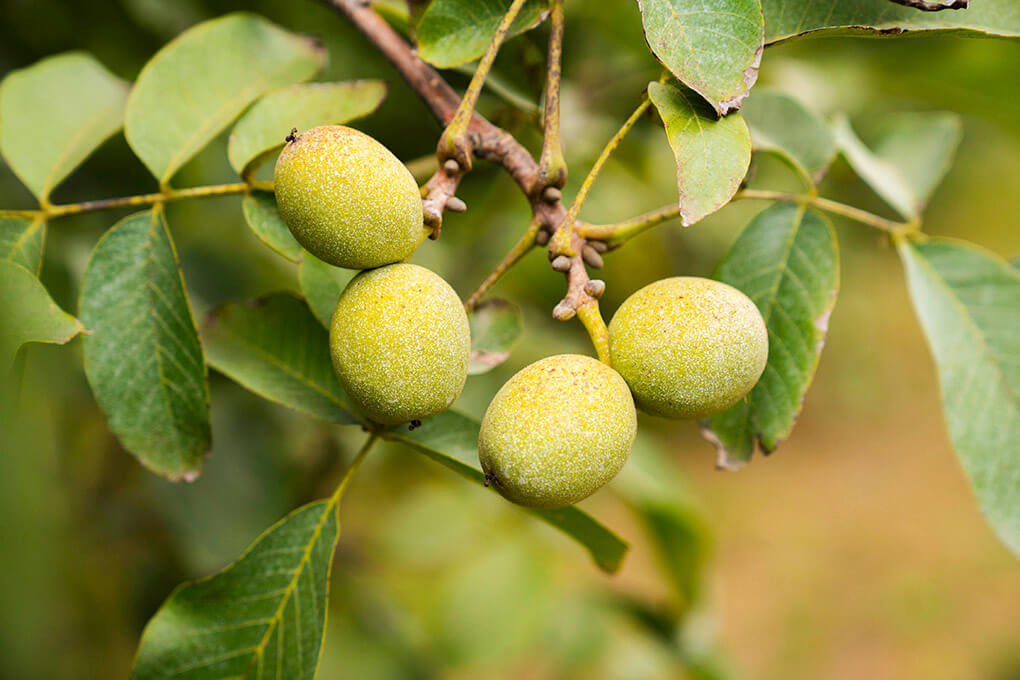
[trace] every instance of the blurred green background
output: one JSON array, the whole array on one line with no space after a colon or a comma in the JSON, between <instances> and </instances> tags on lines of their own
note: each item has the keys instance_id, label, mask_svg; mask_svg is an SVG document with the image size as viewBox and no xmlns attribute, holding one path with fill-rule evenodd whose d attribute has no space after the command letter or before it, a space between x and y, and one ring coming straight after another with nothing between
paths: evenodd
<instances>
[{"instance_id":1,"label":"blurred green background","mask_svg":"<svg viewBox=\"0 0 1020 680\"><path fill-rule=\"evenodd\" d=\"M818 373L798 428L783 448L736 474L714 471L714 453L692 424L643 418L634 460L620 480L581 505L634 544L622 570L611 578L599 572L576 545L497 498L403 449L382 447L367 461L345 501L320 678L840 678L1020 679L1020 568L982 519L945 434L931 361L909 304L896 255L879 233L838 220L843 283ZM215 373L211 374L214 444L202 479L191 485L171 485L144 471L111 436L85 382L78 341L64 347L32 346L26 352L24 433L0 457L0 678L126 679L142 627L176 583L215 571L236 558L260 532L299 504L325 495L363 437L357 428L332 428L263 401ZM943 35L894 39L810 39L767 49L759 82L789 91L823 114L846 110L863 134L888 111L947 109L962 113L965 133L957 162L931 202L924 225L928 233L968 238L1008 258L1020 254L1020 43ZM358 124L408 161L432 152L440 129L397 76L341 18L310 0L94 0L0 0L0 75L57 52L85 49L128 80L162 44L193 23L241 8L262 13L284 27L323 38L331 60L318 81L381 76L392 86L380 112ZM571 191L659 68L646 50L635 3L630 0L568 1L562 115ZM242 219L238 197L170 204L167 215L198 316L219 304L296 287L294 267L257 241ZM470 211L447 217L441 240L424 244L414 260L439 272L465 297L526 228L528 205L504 173L481 162L460 189ZM652 280L675 274L708 275L740 229L765 204L744 202L688 228L663 224L606 257L606 318L629 293ZM549 317L564 288L541 254L533 253L493 291L525 308L526 335L509 361L489 374L472 378L456 406L480 417L491 395L513 372L545 354L591 351L579 323L558 324ZM675 168L661 127L651 118L638 125L601 177L583 215L592 223L618 220L675 201ZM669 578L638 518L613 491L631 483L649 468L684 508L695 545L708 545L706 575L690 585L697 601L678 621ZM123 214L101 212L51 223L42 278L59 304L73 313L85 260L98 237ZM155 183L118 134L55 192L55 203L154 191ZM495 72L522 96L538 101L546 27L509 42ZM179 173L176 186L236 181L226 161L225 134ZM821 193L884 214L890 211L838 160ZM535 118L490 95L483 97L483 110L535 150L540 142ZM751 186L797 190L796 180L775 161L759 160ZM0 206L32 208L29 191L0 163Z\"/></svg>"}]
</instances>

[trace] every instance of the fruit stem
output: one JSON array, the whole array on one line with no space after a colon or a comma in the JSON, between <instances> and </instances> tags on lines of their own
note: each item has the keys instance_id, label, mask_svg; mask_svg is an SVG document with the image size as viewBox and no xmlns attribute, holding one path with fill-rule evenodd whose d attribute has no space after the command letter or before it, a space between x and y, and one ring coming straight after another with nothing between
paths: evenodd
<instances>
[{"instance_id":1,"label":"fruit stem","mask_svg":"<svg viewBox=\"0 0 1020 680\"><path fill-rule=\"evenodd\" d=\"M747 200L763 200L786 201L810 205L820 210L845 217L856 222L895 234L905 233L916 230L918 225L913 222L904 223L892 221L861 209L812 194L798 194L774 191L747 189L737 192L730 201ZM619 223L604 225L582 225L578 231L584 238L604 241L611 246L618 246L642 232L662 222L678 217L682 211L679 204L664 207Z\"/></svg>"},{"instance_id":2,"label":"fruit stem","mask_svg":"<svg viewBox=\"0 0 1020 680\"><path fill-rule=\"evenodd\" d=\"M577 255L572 251L571 240L571 235L576 226L577 220L581 209L596 179L611 155L619 146L626 135L648 108L651 101L645 96L635 110L616 133L609 141L585 178L562 224L557 231L551 244L551 249L554 254Z\"/></svg>"},{"instance_id":3,"label":"fruit stem","mask_svg":"<svg viewBox=\"0 0 1020 680\"><path fill-rule=\"evenodd\" d=\"M532 218L526 231L517 242L467 299L464 304L466 312L471 313L481 300L481 299L509 269L524 257L535 246L537 234L541 225L540 219Z\"/></svg>"},{"instance_id":4,"label":"fruit stem","mask_svg":"<svg viewBox=\"0 0 1020 680\"><path fill-rule=\"evenodd\" d=\"M272 190L271 183L258 182L248 183L242 182L229 184L210 185L180 189L167 189L161 192L131 196L96 200L60 205L49 205L38 211L0 210L0 217L35 217L42 216L47 219L59 218L64 216L116 208L148 205L185 199L246 193L253 188Z\"/></svg>"},{"instance_id":5,"label":"fruit stem","mask_svg":"<svg viewBox=\"0 0 1020 680\"><path fill-rule=\"evenodd\" d=\"M599 305L597 300L592 300L580 306L576 311L577 316L588 333L600 361L611 366L607 327L601 314Z\"/></svg>"},{"instance_id":6,"label":"fruit stem","mask_svg":"<svg viewBox=\"0 0 1020 680\"><path fill-rule=\"evenodd\" d=\"M534 189L536 193L544 192L547 187L562 188L566 180L567 168L563 154L560 133L560 93L562 50L564 27L564 7L563 0L553 0L550 20L551 26L548 53L548 60L543 123L543 145Z\"/></svg>"},{"instance_id":7,"label":"fruit stem","mask_svg":"<svg viewBox=\"0 0 1020 680\"><path fill-rule=\"evenodd\" d=\"M524 4L526 0L514 0L507 12L503 17L475 72L451 121L443 133L439 141L437 152L440 161L453 159L466 171L471 168L472 152L467 134L468 127L486 78L493 64L499 50L506 38L511 26Z\"/></svg>"},{"instance_id":8,"label":"fruit stem","mask_svg":"<svg viewBox=\"0 0 1020 680\"><path fill-rule=\"evenodd\" d=\"M358 452L349 467L345 470L337 488L329 501L333 503L338 502L343 495L350 481L373 446L377 442L380 437L380 433L373 431Z\"/></svg>"}]
</instances>

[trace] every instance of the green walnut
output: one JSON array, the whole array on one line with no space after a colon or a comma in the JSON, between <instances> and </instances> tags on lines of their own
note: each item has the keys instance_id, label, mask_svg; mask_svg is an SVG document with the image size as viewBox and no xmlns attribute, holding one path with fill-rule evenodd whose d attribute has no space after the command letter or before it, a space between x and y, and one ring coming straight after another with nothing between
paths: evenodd
<instances>
[{"instance_id":1,"label":"green walnut","mask_svg":"<svg viewBox=\"0 0 1020 680\"><path fill-rule=\"evenodd\" d=\"M632 390L638 407L650 414L672 418L699 418L719 413L742 399L756 383L764 370L768 354L768 337L765 323L755 304L739 290L720 282L696 277L674 277L655 282L635 292L618 309L609 326L609 341L612 365L624 378Z\"/></svg>"},{"instance_id":2,"label":"green walnut","mask_svg":"<svg viewBox=\"0 0 1020 680\"><path fill-rule=\"evenodd\" d=\"M424 234L420 189L407 168L384 146L366 134L344 126L327 125L309 129L289 141L280 154L275 166L274 185L278 211L297 241L317 258L336 266L357 269L373 268L405 260L413 253Z\"/></svg>"},{"instance_id":3,"label":"green walnut","mask_svg":"<svg viewBox=\"0 0 1020 680\"><path fill-rule=\"evenodd\" d=\"M626 462L636 435L636 412L631 392L620 374L608 366L590 357L578 355L556 355L533 363L516 374L500 389L487 409L480 428L479 455L487 483L512 502L529 507L555 508L573 504L589 496L613 478Z\"/></svg>"},{"instance_id":4,"label":"green walnut","mask_svg":"<svg viewBox=\"0 0 1020 680\"><path fill-rule=\"evenodd\" d=\"M470 349L470 333L467 317L458 296L446 281L426 268L411 264L395 264L361 273L350 282L341 295L331 321L330 346L334 368L342 386L356 408L372 422L394 425L422 419L443 412L458 397L466 381Z\"/></svg>"}]
</instances>

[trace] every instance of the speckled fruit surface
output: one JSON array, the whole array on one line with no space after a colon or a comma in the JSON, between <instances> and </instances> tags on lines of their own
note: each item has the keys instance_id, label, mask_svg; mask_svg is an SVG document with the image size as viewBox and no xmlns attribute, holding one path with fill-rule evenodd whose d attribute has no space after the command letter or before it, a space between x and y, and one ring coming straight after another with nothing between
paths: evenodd
<instances>
[{"instance_id":1,"label":"speckled fruit surface","mask_svg":"<svg viewBox=\"0 0 1020 680\"><path fill-rule=\"evenodd\" d=\"M651 414L674 418L699 418L721 412L744 397L756 383L764 369L768 353L768 337L765 323L755 304L740 291L726 284L698 277L674 277L655 282L635 292L618 309L609 326L611 362L629 384L639 408Z\"/></svg>"},{"instance_id":2,"label":"speckled fruit surface","mask_svg":"<svg viewBox=\"0 0 1020 680\"><path fill-rule=\"evenodd\" d=\"M557 355L540 360L519 371L500 389L487 409L481 425L479 441L480 462L493 487L508 500L529 507L554 508L575 503L589 496L613 478L627 460L636 435L636 411L630 391L617 371L590 357L578 355Z\"/></svg>"},{"instance_id":3,"label":"speckled fruit surface","mask_svg":"<svg viewBox=\"0 0 1020 680\"><path fill-rule=\"evenodd\" d=\"M363 272L354 278L343 291L332 318L330 344L333 365L342 386L354 404L367 418L378 423L394 425L435 415L447 409L460 393L466 380L470 348L469 324L460 299L446 281L426 268L410 264L395 264Z\"/></svg>"},{"instance_id":4,"label":"speckled fruit surface","mask_svg":"<svg viewBox=\"0 0 1020 680\"><path fill-rule=\"evenodd\" d=\"M274 176L276 202L281 216L298 242L316 257L335 266L357 269L367 269L401 261L412 254L421 240L424 230L420 191L410 172L387 148L366 134L345 126L330 125L311 128L286 145L277 159Z\"/></svg>"}]
</instances>

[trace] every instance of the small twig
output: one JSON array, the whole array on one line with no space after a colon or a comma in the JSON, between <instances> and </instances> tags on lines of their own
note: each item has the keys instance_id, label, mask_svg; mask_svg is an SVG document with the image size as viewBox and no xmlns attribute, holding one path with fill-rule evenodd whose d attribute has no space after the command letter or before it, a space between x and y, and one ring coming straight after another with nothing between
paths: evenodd
<instances>
[{"instance_id":1,"label":"small twig","mask_svg":"<svg viewBox=\"0 0 1020 680\"><path fill-rule=\"evenodd\" d=\"M532 219L526 231L519 240L479 285L476 289L467 299L464 304L465 309L469 314L477 306L481 299L509 269L524 257L535 246L536 240L541 224L537 219Z\"/></svg>"},{"instance_id":2,"label":"small twig","mask_svg":"<svg viewBox=\"0 0 1020 680\"><path fill-rule=\"evenodd\" d=\"M88 212L119 208L156 204L192 198L227 195L245 193L254 188L272 188L271 183L267 186L260 183L241 183L201 186L182 189L168 189L161 192L131 196L97 200L61 205L50 205L41 210L32 211L10 210L0 210L0 217L31 217L42 216L49 219Z\"/></svg>"},{"instance_id":3,"label":"small twig","mask_svg":"<svg viewBox=\"0 0 1020 680\"><path fill-rule=\"evenodd\" d=\"M551 25L548 54L548 63L543 124L543 144L539 164L538 176L535 186L536 193L549 192L552 200L559 200L560 195L559 191L566 182L567 169L563 154L560 133L560 93L562 50L564 27L564 11L563 0L553 0L550 19Z\"/></svg>"},{"instance_id":4,"label":"small twig","mask_svg":"<svg viewBox=\"0 0 1020 680\"><path fill-rule=\"evenodd\" d=\"M737 192L730 201L747 200L762 200L785 201L807 204L829 213L837 214L865 225L896 234L910 231L917 226L911 222L904 223L892 221L861 209L811 194L799 194L773 191L746 189ZM679 205L670 205L619 223L604 225L581 225L578 230L585 239L603 241L611 247L616 247L653 226L680 216L681 210Z\"/></svg>"},{"instance_id":5,"label":"small twig","mask_svg":"<svg viewBox=\"0 0 1020 680\"><path fill-rule=\"evenodd\" d=\"M914 8L922 11L935 12L949 9L954 10L963 9L967 9L969 4L969 0L952 0L947 4L937 1L933 2L925 0L892 0L890 1L900 5Z\"/></svg>"},{"instance_id":6,"label":"small twig","mask_svg":"<svg viewBox=\"0 0 1020 680\"><path fill-rule=\"evenodd\" d=\"M513 22L516 18L526 0L513 0L511 6L503 17L474 74L458 106L453 118L447 126L440 138L437 149L437 154L440 161L455 160L465 172L471 170L472 156L471 141L468 135L468 127L487 76Z\"/></svg>"}]
</instances>

